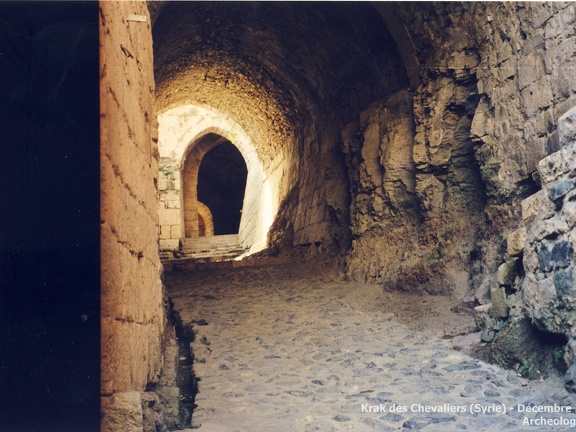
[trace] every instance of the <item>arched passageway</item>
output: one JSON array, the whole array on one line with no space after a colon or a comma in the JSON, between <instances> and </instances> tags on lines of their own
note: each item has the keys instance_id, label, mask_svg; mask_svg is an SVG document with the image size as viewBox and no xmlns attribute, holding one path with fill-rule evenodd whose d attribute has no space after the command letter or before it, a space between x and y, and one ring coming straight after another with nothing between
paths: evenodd
<instances>
[{"instance_id":1,"label":"arched passageway","mask_svg":"<svg viewBox=\"0 0 576 432\"><path fill-rule=\"evenodd\" d=\"M204 226L205 235L235 233L243 249L256 252L266 247L266 236L279 205L278 196L273 194L273 190L277 190L282 166L265 170L257 153L253 141L239 124L216 110L193 105L185 105L167 110L159 115L159 151L160 157L159 196L160 248L167 250L177 250L187 239L200 237L200 220ZM204 174L205 184L199 183L199 175L207 156L207 163ZM233 184L226 185L226 179Z\"/></svg>"},{"instance_id":2,"label":"arched passageway","mask_svg":"<svg viewBox=\"0 0 576 432\"><path fill-rule=\"evenodd\" d=\"M246 229L254 232L260 243L257 249L250 240L244 243L254 251L280 243L306 248L312 244L320 250L339 250L350 246L349 208L350 202L348 176L340 145L342 127L373 102L406 87L409 82L404 66L403 58L377 11L367 4L336 4L198 3L168 3L154 20L155 72L160 133L161 174L164 158L172 157L170 147L179 146L173 138L176 130L198 129L197 123L211 124L205 121L206 113L217 113L218 121L237 124L245 133L266 180L259 185L250 182L250 165L243 212L259 212L258 222ZM267 198L259 201L257 209L247 202L255 184ZM168 114L185 106L198 107L171 124ZM176 248L179 240L171 227L170 238L160 239L163 248ZM268 232L274 218L278 226ZM277 215L283 201L285 213ZM219 24L206 27L207 22Z\"/></svg>"},{"instance_id":3,"label":"arched passageway","mask_svg":"<svg viewBox=\"0 0 576 432\"><path fill-rule=\"evenodd\" d=\"M119 336L107 345L107 393L143 387L161 360L157 349L165 322L158 312L161 301L155 242L150 241L155 226L155 184L160 194L160 246L175 250L186 236L182 200L182 161L206 135L214 133L238 146L249 172L238 237L252 252L269 246L273 252L304 256L326 252L341 253L335 272L351 281L376 283L388 289L450 295L459 309L481 304L499 322L508 321L514 337L529 338L514 323L527 320L525 299L541 327L570 336L568 346L575 347L573 319L556 313L554 304L569 310L563 294L573 289L574 249L573 224L562 222L530 228L527 224L543 222L538 213L561 219L572 209L573 182L567 178L550 188L557 175L554 161L567 160L557 151L573 149L573 134L558 126L558 119L576 103L573 32L574 6L566 3L542 4L440 2L428 3L384 3L168 2L160 15L153 18L154 73L143 74L153 59L145 13L137 3L102 4L103 59L115 66L102 69L106 115L103 124L113 121L103 156L103 176L114 193L103 194L106 259L119 257L115 277L107 277L106 318ZM139 340L151 339L157 344L122 348L133 333L122 329L144 329ZM159 161L160 176L142 185L138 181ZM138 365L115 372L122 357L144 359ZM158 111L159 135L154 136L156 107ZM526 240L536 231L546 238ZM557 251L555 263L547 251Z\"/></svg>"},{"instance_id":4,"label":"arched passageway","mask_svg":"<svg viewBox=\"0 0 576 432\"><path fill-rule=\"evenodd\" d=\"M201 162L198 174L198 200L206 205L211 211L213 219L213 231L215 235L238 234L240 225L247 177L247 169L246 164L239 150L230 142L230 141L226 141L216 146L206 153Z\"/></svg>"},{"instance_id":5,"label":"arched passageway","mask_svg":"<svg viewBox=\"0 0 576 432\"><path fill-rule=\"evenodd\" d=\"M343 253L346 278L356 281L378 283L391 290L448 294L464 304L487 304L494 299L500 302L517 289L521 272L503 280L501 272L519 268L520 251L507 252L508 234L525 224L521 202L540 189L539 160L560 149L556 121L575 103L573 59L560 54L573 51L574 40L556 29L565 18L572 22L574 7L563 4L558 7L467 3L278 3L237 3L182 3L166 5L154 24L157 100L160 112L188 103L211 107L233 119L246 131L265 172L275 174L271 192L276 204L267 244L274 251L307 256L325 252ZM507 318L507 307L498 313ZM556 67L569 61L569 68Z\"/></svg>"},{"instance_id":6,"label":"arched passageway","mask_svg":"<svg viewBox=\"0 0 576 432\"><path fill-rule=\"evenodd\" d=\"M183 162L182 175L184 226L185 238L191 238L207 236L210 232L214 235L235 234L239 233L247 176L247 167L241 153L231 142L216 134L210 132L195 143Z\"/></svg>"}]
</instances>

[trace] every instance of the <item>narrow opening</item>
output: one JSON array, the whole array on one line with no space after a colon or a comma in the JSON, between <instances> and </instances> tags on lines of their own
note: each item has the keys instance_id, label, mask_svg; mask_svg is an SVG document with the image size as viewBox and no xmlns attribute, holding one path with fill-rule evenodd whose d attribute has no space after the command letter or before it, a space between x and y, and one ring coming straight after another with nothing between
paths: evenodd
<instances>
[{"instance_id":1,"label":"narrow opening","mask_svg":"<svg viewBox=\"0 0 576 432\"><path fill-rule=\"evenodd\" d=\"M214 230L214 235L238 234L239 230L247 177L247 166L239 150L229 141L225 142L216 146L206 153L201 162L199 170L197 192L198 200L206 205L212 213Z\"/></svg>"},{"instance_id":2,"label":"narrow opening","mask_svg":"<svg viewBox=\"0 0 576 432\"><path fill-rule=\"evenodd\" d=\"M248 174L247 165L239 149L227 139L215 133L209 133L198 140L193 149L186 158L182 170L183 180L184 228L186 238L208 237L235 234L239 234L243 206Z\"/></svg>"}]
</instances>

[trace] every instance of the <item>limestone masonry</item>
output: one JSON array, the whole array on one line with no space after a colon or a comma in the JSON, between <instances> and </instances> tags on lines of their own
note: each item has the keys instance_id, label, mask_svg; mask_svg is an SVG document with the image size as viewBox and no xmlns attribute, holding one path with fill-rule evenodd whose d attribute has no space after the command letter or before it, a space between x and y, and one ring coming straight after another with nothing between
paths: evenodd
<instances>
[{"instance_id":1,"label":"limestone masonry","mask_svg":"<svg viewBox=\"0 0 576 432\"><path fill-rule=\"evenodd\" d=\"M103 430L141 431L142 419L157 401L150 389L161 382L176 399L175 384L160 373L176 370L173 328L191 323L166 321L170 313L162 279L161 252L167 270L197 269L196 263L177 260L193 249L209 255L211 246L229 240L238 254L297 260L324 259L336 278L351 287L364 283L380 285L382 292L443 295L455 302L455 310L473 314L488 359L525 376L544 379L560 374L568 391L576 392L576 38L576 4L572 2L144 2L100 2L101 109L102 375ZM224 168L208 177L209 187L230 176L234 200L214 205L215 189L199 188L204 155L227 146L237 153L216 152ZM225 239L209 241L220 230L221 210L235 200L242 206L232 211L239 228ZM242 167L246 180L244 191L233 189ZM385 353L389 348L385 337L374 350ZM165 393L157 400L168 404Z\"/></svg>"}]
</instances>

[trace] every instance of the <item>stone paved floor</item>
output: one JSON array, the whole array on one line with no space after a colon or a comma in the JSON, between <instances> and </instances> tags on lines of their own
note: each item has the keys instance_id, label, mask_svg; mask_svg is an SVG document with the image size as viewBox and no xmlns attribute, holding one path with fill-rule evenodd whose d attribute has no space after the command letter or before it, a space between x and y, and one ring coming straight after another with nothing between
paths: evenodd
<instances>
[{"instance_id":1,"label":"stone paved floor","mask_svg":"<svg viewBox=\"0 0 576 432\"><path fill-rule=\"evenodd\" d=\"M344 297L351 284L340 282L325 282L314 274L295 267L283 266L192 272L182 271L167 273L165 282L170 296L185 322L206 320L207 325L193 325L198 334L193 345L196 355L195 372L200 379L193 424L200 432L361 431L423 430L428 431L561 431L576 430L576 415L572 413L541 414L517 412L518 405L541 407L576 407L576 403L562 389L545 382L528 382L511 372L481 362L450 349L446 342L411 330L395 321L391 313L365 312L352 308ZM536 421L564 421L562 425L545 425L525 424ZM366 299L373 298L374 287L366 286ZM354 290L362 297L362 288Z\"/></svg>"}]
</instances>

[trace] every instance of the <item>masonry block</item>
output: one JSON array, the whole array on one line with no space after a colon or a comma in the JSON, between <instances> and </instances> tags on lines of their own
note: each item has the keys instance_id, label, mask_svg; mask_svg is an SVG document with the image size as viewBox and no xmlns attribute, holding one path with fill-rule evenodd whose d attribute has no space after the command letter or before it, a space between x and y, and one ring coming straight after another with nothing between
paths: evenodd
<instances>
[{"instance_id":1,"label":"masonry block","mask_svg":"<svg viewBox=\"0 0 576 432\"><path fill-rule=\"evenodd\" d=\"M507 240L507 252L509 256L514 257L519 256L522 252L524 248L525 244L527 240L527 230L524 226L514 231L509 234Z\"/></svg>"},{"instance_id":2,"label":"masonry block","mask_svg":"<svg viewBox=\"0 0 576 432\"><path fill-rule=\"evenodd\" d=\"M558 131L559 143L561 147L565 147L572 144L576 143L576 107L575 106L559 118L558 123Z\"/></svg>"},{"instance_id":3,"label":"masonry block","mask_svg":"<svg viewBox=\"0 0 576 432\"><path fill-rule=\"evenodd\" d=\"M521 204L522 208L522 217L524 222L527 223L532 221L539 216L544 217L550 217L553 213L553 206L548 198L547 191L541 190L533 195L523 200Z\"/></svg>"},{"instance_id":4,"label":"masonry block","mask_svg":"<svg viewBox=\"0 0 576 432\"><path fill-rule=\"evenodd\" d=\"M575 280L574 273L574 266L572 265L564 269L559 270L554 276L554 284L558 295L562 297L570 295L574 295L576 288L574 284Z\"/></svg>"},{"instance_id":5,"label":"masonry block","mask_svg":"<svg viewBox=\"0 0 576 432\"><path fill-rule=\"evenodd\" d=\"M170 228L170 238L173 239L180 239L181 235L181 226L179 225L172 225Z\"/></svg>"},{"instance_id":6,"label":"masonry block","mask_svg":"<svg viewBox=\"0 0 576 432\"><path fill-rule=\"evenodd\" d=\"M168 226L164 225L160 227L160 239L166 239L170 238L170 226Z\"/></svg>"},{"instance_id":7,"label":"masonry block","mask_svg":"<svg viewBox=\"0 0 576 432\"><path fill-rule=\"evenodd\" d=\"M160 207L159 210L159 221L160 225L178 225L180 222L180 213L178 209L168 209Z\"/></svg>"},{"instance_id":8,"label":"masonry block","mask_svg":"<svg viewBox=\"0 0 576 432\"><path fill-rule=\"evenodd\" d=\"M540 174L543 184L549 183L555 180L569 170L570 162L564 159L563 151L559 151L552 154L541 160L538 164L538 171Z\"/></svg>"},{"instance_id":9,"label":"masonry block","mask_svg":"<svg viewBox=\"0 0 576 432\"><path fill-rule=\"evenodd\" d=\"M160 249L163 250L178 250L179 248L179 240L177 239L161 239L159 243L160 243Z\"/></svg>"},{"instance_id":10,"label":"masonry block","mask_svg":"<svg viewBox=\"0 0 576 432\"><path fill-rule=\"evenodd\" d=\"M508 307L506 303L506 298L505 289L502 287L491 287L491 300L492 302L489 314L494 318L506 318L508 315Z\"/></svg>"},{"instance_id":11,"label":"masonry block","mask_svg":"<svg viewBox=\"0 0 576 432\"><path fill-rule=\"evenodd\" d=\"M140 392L132 391L130 392L122 392L116 393L111 396L101 398L101 409L103 413L101 424L101 432L143 432L143 417L141 396Z\"/></svg>"},{"instance_id":12,"label":"masonry block","mask_svg":"<svg viewBox=\"0 0 576 432\"><path fill-rule=\"evenodd\" d=\"M168 189L169 187L170 181L166 179L162 179L162 178L158 180L158 187L159 191L164 191Z\"/></svg>"},{"instance_id":13,"label":"masonry block","mask_svg":"<svg viewBox=\"0 0 576 432\"><path fill-rule=\"evenodd\" d=\"M574 183L574 179L561 178L551 184L547 186L548 194L549 199L554 202L564 197L568 193L573 190L575 186Z\"/></svg>"}]
</instances>

